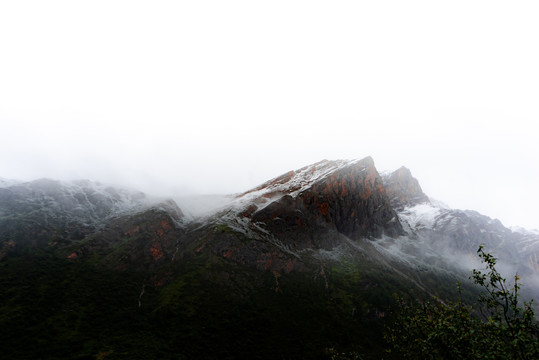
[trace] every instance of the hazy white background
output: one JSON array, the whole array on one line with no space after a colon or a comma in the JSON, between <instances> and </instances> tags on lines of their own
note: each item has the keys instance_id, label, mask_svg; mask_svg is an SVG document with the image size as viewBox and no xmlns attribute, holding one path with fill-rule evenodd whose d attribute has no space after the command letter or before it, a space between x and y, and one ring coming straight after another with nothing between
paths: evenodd
<instances>
[{"instance_id":1,"label":"hazy white background","mask_svg":"<svg viewBox=\"0 0 539 360\"><path fill-rule=\"evenodd\" d=\"M41 177L68 179L84 178L133 186L150 193L227 193L245 190L279 174L324 159L359 158L372 155L380 171L406 165L419 180L426 193L457 208L471 208L509 224L539 229L539 23L539 4L535 1L218 1L69 1L1 1L0 8L0 177L28 180Z\"/></svg>"}]
</instances>

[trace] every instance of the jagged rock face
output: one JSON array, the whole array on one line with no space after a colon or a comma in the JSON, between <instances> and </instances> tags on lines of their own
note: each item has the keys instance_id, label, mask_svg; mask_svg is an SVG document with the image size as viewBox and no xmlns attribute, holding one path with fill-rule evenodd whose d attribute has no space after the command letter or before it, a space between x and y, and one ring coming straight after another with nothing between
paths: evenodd
<instances>
[{"instance_id":1,"label":"jagged rock face","mask_svg":"<svg viewBox=\"0 0 539 360\"><path fill-rule=\"evenodd\" d=\"M352 238L378 237L382 235L395 236L403 233L402 228L386 194L382 180L375 167L371 157L355 162L336 162L324 161L283 175L253 190L260 192L260 196L255 198L242 214L253 223L263 224L263 227L280 238L293 243L296 247L321 248L330 248L335 245L330 232L337 232Z\"/></svg>"},{"instance_id":2,"label":"jagged rock face","mask_svg":"<svg viewBox=\"0 0 539 360\"><path fill-rule=\"evenodd\" d=\"M385 233L390 236L395 236L401 233L401 228L396 215L390 204L381 178L375 168L371 158L369 158L335 173L321 181L314 184L311 190L302 193L300 197L307 209L328 224L333 225L339 232L352 238L367 237L378 237Z\"/></svg>"},{"instance_id":3,"label":"jagged rock face","mask_svg":"<svg viewBox=\"0 0 539 360\"><path fill-rule=\"evenodd\" d=\"M399 211L408 206L412 206L429 201L428 196L424 194L417 180L412 175L409 169L402 167L397 170L389 174L384 177L384 185L392 205L395 210Z\"/></svg>"}]
</instances>

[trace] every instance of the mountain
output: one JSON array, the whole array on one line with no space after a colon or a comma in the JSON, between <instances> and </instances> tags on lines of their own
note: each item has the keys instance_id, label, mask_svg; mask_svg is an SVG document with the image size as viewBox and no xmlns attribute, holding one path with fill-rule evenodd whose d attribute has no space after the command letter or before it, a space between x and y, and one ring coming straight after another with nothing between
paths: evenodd
<instances>
[{"instance_id":1,"label":"mountain","mask_svg":"<svg viewBox=\"0 0 539 360\"><path fill-rule=\"evenodd\" d=\"M247 248L239 244L231 247L231 240L227 238L225 246L229 257L242 257L242 262L254 265L273 261L266 259L271 256L259 250L264 247L270 253L274 253L277 246L277 256L302 263L303 254L321 251L330 252L347 244L353 239L373 238L385 234L395 236L402 233L402 228L395 213L391 207L383 187L382 180L375 168L372 159L368 158L363 160L350 162L340 161L323 161L280 176L237 196L228 207L206 220L198 231L216 226L229 229L250 240L260 243L250 256L245 256Z\"/></svg>"},{"instance_id":2,"label":"mountain","mask_svg":"<svg viewBox=\"0 0 539 360\"><path fill-rule=\"evenodd\" d=\"M417 180L412 175L410 170L405 167L402 167L393 172L385 173L383 177L384 186L390 199L392 207L398 211L402 211L406 207L407 207L423 203L429 203L430 201L427 195L424 194Z\"/></svg>"},{"instance_id":3,"label":"mountain","mask_svg":"<svg viewBox=\"0 0 539 360\"><path fill-rule=\"evenodd\" d=\"M417 180L413 178L409 170L402 168L384 178L384 184L391 199L391 204L399 212L399 217L409 236L419 238L427 242L427 246L443 254L452 254L456 256L467 256L474 255L478 247L482 244L495 253L503 261L514 266L516 271L521 274L532 274L537 267L537 263L530 259L530 246L539 240L538 233L521 229L514 230L504 227L500 221L481 214L472 210L465 210L451 209L437 201L430 200L422 191Z\"/></svg>"},{"instance_id":4,"label":"mountain","mask_svg":"<svg viewBox=\"0 0 539 360\"><path fill-rule=\"evenodd\" d=\"M193 210L182 211L173 199L155 199L140 192L87 181L66 182L44 179L28 182L2 181L0 188L0 286L6 290L0 293L2 338L10 340L3 354L10 358L99 358L103 359L138 358L288 358L329 358L332 351L357 351L367 358L379 358L384 348L382 328L390 320L396 294L406 298L454 298L456 281L463 281L463 296L471 298L477 290L466 280L470 269L479 265L475 253L480 244L500 258L500 263L509 275L517 271L523 278L529 298L537 295L539 233L505 228L500 222L473 211L451 209L425 195L418 182L406 168L379 175L372 158L349 161L323 161L283 174L241 194L183 199ZM211 204L212 210L203 211L201 204Z\"/></svg>"},{"instance_id":5,"label":"mountain","mask_svg":"<svg viewBox=\"0 0 539 360\"><path fill-rule=\"evenodd\" d=\"M411 251L406 241L401 241L396 247L403 256L413 255L417 261L437 261L429 253L444 257L444 263L468 269L480 267L476 255L476 250L482 245L497 257L500 263L499 267L507 278L512 278L516 273L523 279L525 286L524 292L530 298L539 298L539 279L536 274L539 267L537 252L539 241L539 233L522 229L513 230L505 227L500 221L481 214L472 210L451 209L444 204L429 198L424 194L417 180L413 177L408 169L403 167L392 173L384 174L384 184L391 199L391 204L398 212L400 220L406 232L407 241L414 240L416 248L428 249L428 251L415 250Z\"/></svg>"},{"instance_id":6,"label":"mountain","mask_svg":"<svg viewBox=\"0 0 539 360\"><path fill-rule=\"evenodd\" d=\"M402 233L402 229L386 195L382 180L375 167L371 157L358 161L323 161L283 175L239 196L238 202L247 204L240 216L248 217L253 222L261 222L269 230L289 240L291 234L287 234L295 226L300 227L299 233L306 234L302 228L326 228L340 233L354 239L366 237L378 237L384 234L395 236Z\"/></svg>"},{"instance_id":7,"label":"mountain","mask_svg":"<svg viewBox=\"0 0 539 360\"><path fill-rule=\"evenodd\" d=\"M6 255L6 247L12 248L30 246L38 247L51 246L65 246L81 240L103 228L106 224L117 217L128 216L152 207L166 208L171 216L177 219L183 217L181 210L174 204L169 201L160 202L138 191L123 189L84 180L65 182L47 179L40 179L29 182L17 182L0 187L0 238L3 244L0 251L0 258Z\"/></svg>"}]
</instances>

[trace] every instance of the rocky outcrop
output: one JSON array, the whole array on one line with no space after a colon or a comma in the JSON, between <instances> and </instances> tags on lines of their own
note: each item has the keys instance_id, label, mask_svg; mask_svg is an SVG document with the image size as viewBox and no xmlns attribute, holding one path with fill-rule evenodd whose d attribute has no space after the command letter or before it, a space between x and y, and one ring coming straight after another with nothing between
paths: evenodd
<instances>
[{"instance_id":1,"label":"rocky outcrop","mask_svg":"<svg viewBox=\"0 0 539 360\"><path fill-rule=\"evenodd\" d=\"M402 167L393 172L384 175L384 185L391 202L392 207L396 210L399 211L406 207L416 205L422 203L429 202L428 196L424 194L417 180L412 175L409 169Z\"/></svg>"},{"instance_id":2,"label":"rocky outcrop","mask_svg":"<svg viewBox=\"0 0 539 360\"><path fill-rule=\"evenodd\" d=\"M241 195L239 199L249 198L239 215L246 218L253 224L257 224L295 248L330 248L335 246L336 236L331 236L331 232L341 234L353 239L379 237L383 234L390 236L396 236L403 233L397 214L392 208L381 178L376 169L371 157L356 161L323 161L285 174Z\"/></svg>"},{"instance_id":3,"label":"rocky outcrop","mask_svg":"<svg viewBox=\"0 0 539 360\"><path fill-rule=\"evenodd\" d=\"M326 223L334 226L341 233L351 238L374 237L379 237L383 234L390 236L396 236L403 233L396 213L392 208L381 178L376 169L372 158L369 157L346 167L315 183L311 189L302 193L300 197L304 205L311 213L320 218Z\"/></svg>"}]
</instances>

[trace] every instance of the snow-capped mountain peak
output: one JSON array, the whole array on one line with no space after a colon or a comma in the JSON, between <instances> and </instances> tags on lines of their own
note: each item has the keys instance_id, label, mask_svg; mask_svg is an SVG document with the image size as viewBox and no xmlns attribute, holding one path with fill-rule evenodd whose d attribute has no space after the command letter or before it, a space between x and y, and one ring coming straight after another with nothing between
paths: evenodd
<instances>
[{"instance_id":1,"label":"snow-capped mountain peak","mask_svg":"<svg viewBox=\"0 0 539 360\"><path fill-rule=\"evenodd\" d=\"M330 176L334 173L349 167L359 164L363 164L364 171L368 166L373 165L373 159L369 157L364 159L346 160L325 160L306 166L295 171L290 171L280 176L266 182L253 189L252 189L237 196L238 199L249 199L261 197L270 198L277 194L286 194L294 197L296 195L310 188L313 184Z\"/></svg>"}]
</instances>

